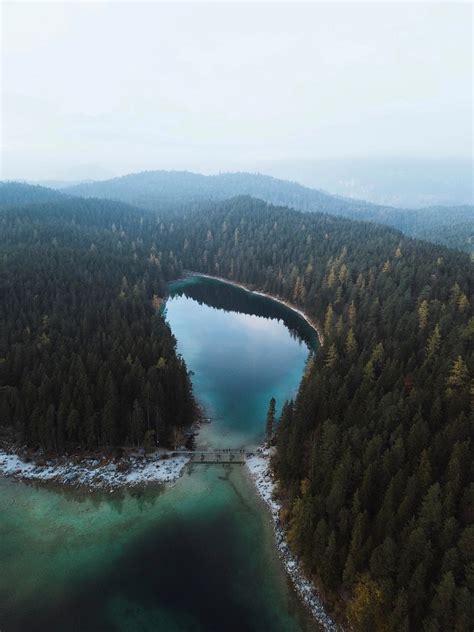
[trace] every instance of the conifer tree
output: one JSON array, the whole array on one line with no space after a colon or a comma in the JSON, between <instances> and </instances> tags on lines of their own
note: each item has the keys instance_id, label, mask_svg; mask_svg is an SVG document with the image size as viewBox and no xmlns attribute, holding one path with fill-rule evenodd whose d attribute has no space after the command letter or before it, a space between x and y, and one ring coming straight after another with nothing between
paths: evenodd
<instances>
[{"instance_id":1,"label":"conifer tree","mask_svg":"<svg viewBox=\"0 0 474 632\"><path fill-rule=\"evenodd\" d=\"M274 428L275 416L276 401L274 397L272 397L269 402L266 420L266 434L267 442L269 443L272 441Z\"/></svg>"}]
</instances>

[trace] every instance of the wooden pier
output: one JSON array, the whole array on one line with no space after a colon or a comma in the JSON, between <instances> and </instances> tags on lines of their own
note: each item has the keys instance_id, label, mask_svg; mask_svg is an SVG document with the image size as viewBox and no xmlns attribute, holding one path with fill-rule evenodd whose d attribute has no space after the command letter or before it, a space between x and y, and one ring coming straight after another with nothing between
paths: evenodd
<instances>
[{"instance_id":1,"label":"wooden pier","mask_svg":"<svg viewBox=\"0 0 474 632\"><path fill-rule=\"evenodd\" d=\"M220 449L218 450L212 450L204 451L200 450L192 451L180 451L172 454L173 456L182 455L189 457L191 463L201 464L218 463L222 463L232 464L237 463L244 464L247 458L253 456L254 452L244 449Z\"/></svg>"}]
</instances>

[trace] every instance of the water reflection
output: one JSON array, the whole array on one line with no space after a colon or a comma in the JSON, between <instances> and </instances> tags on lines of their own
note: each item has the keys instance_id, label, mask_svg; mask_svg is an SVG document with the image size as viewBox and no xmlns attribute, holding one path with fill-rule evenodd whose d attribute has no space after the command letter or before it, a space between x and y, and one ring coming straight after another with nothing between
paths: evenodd
<instances>
[{"instance_id":1,"label":"water reflection","mask_svg":"<svg viewBox=\"0 0 474 632\"><path fill-rule=\"evenodd\" d=\"M312 327L296 312L291 310L284 305L268 298L218 280L197 276L192 276L171 285L170 297L181 296L195 300L201 305L206 305L223 311L251 315L284 322L290 336L295 340L302 341L311 349L315 349L317 345L317 335Z\"/></svg>"},{"instance_id":2,"label":"water reflection","mask_svg":"<svg viewBox=\"0 0 474 632\"><path fill-rule=\"evenodd\" d=\"M170 297L165 306L166 317L177 340L178 351L184 358L190 370L195 393L205 412L212 422L203 426L198 437L198 446L204 448L249 448L261 443L264 434L265 420L269 399L276 397L277 416L285 400L294 397L311 350L315 350L317 342L316 332L300 315L266 297L253 294L235 286L214 279L192 276L170 285Z\"/></svg>"},{"instance_id":3,"label":"water reflection","mask_svg":"<svg viewBox=\"0 0 474 632\"><path fill-rule=\"evenodd\" d=\"M72 486L49 481L44 482L31 480L25 480L22 485L41 491L49 491L63 498L68 502L80 505L90 505L90 508L80 509L83 511L98 510L105 504L119 514L122 513L124 502L132 499L135 503L139 511L145 511L149 508L155 505L160 496L165 493L167 486L161 483L149 483L145 485L138 485L134 487L105 489L90 489L82 486L76 488Z\"/></svg>"}]
</instances>

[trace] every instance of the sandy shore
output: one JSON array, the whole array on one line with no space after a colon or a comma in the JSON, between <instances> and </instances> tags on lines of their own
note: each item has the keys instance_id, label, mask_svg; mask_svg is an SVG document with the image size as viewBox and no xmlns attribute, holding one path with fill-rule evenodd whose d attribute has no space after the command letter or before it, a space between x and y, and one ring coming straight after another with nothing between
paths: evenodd
<instances>
[{"instance_id":1,"label":"sandy shore","mask_svg":"<svg viewBox=\"0 0 474 632\"><path fill-rule=\"evenodd\" d=\"M288 573L294 586L300 597L307 605L317 622L328 632L335 632L342 629L333 622L326 612L312 583L305 577L300 568L297 560L290 550L286 538L285 532L281 526L279 517L281 506L273 497L275 484L270 469L270 451L266 448L260 448L256 455L247 459L247 465L258 492L270 510L274 528L276 543L279 555Z\"/></svg>"},{"instance_id":2,"label":"sandy shore","mask_svg":"<svg viewBox=\"0 0 474 632\"><path fill-rule=\"evenodd\" d=\"M78 462L63 460L49 460L44 463L38 464L32 461L26 461L16 454L0 450L0 476L10 477L14 479L41 482L53 482L92 489L105 489L110 490L123 487L149 483L173 483L180 477L189 460L187 456L170 456L164 452L158 453L146 458L131 455L126 461L104 463L98 459L86 458Z\"/></svg>"},{"instance_id":3,"label":"sandy shore","mask_svg":"<svg viewBox=\"0 0 474 632\"><path fill-rule=\"evenodd\" d=\"M264 297L268 298L285 306L292 311L296 313L304 319L310 327L314 330L317 335L320 346L324 346L324 337L321 331L320 325L312 319L302 310L290 303L276 296L256 290L252 290L247 286L241 283L230 280L225 278L192 271L185 271L186 275L206 278L216 280L239 288L247 292Z\"/></svg>"}]
</instances>

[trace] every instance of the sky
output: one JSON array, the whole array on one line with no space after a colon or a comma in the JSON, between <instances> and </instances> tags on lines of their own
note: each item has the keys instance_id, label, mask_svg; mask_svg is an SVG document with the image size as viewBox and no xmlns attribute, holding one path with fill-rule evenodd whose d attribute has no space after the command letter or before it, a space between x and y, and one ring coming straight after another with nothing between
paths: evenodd
<instances>
[{"instance_id":1,"label":"sky","mask_svg":"<svg viewBox=\"0 0 474 632\"><path fill-rule=\"evenodd\" d=\"M188 169L206 173L249 169L258 163L386 156L466 158L472 155L472 6L468 3L293 3L201 3L121 2L43 3L5 2L1 9L1 178L33 180L103 178L146 169Z\"/></svg>"}]
</instances>

